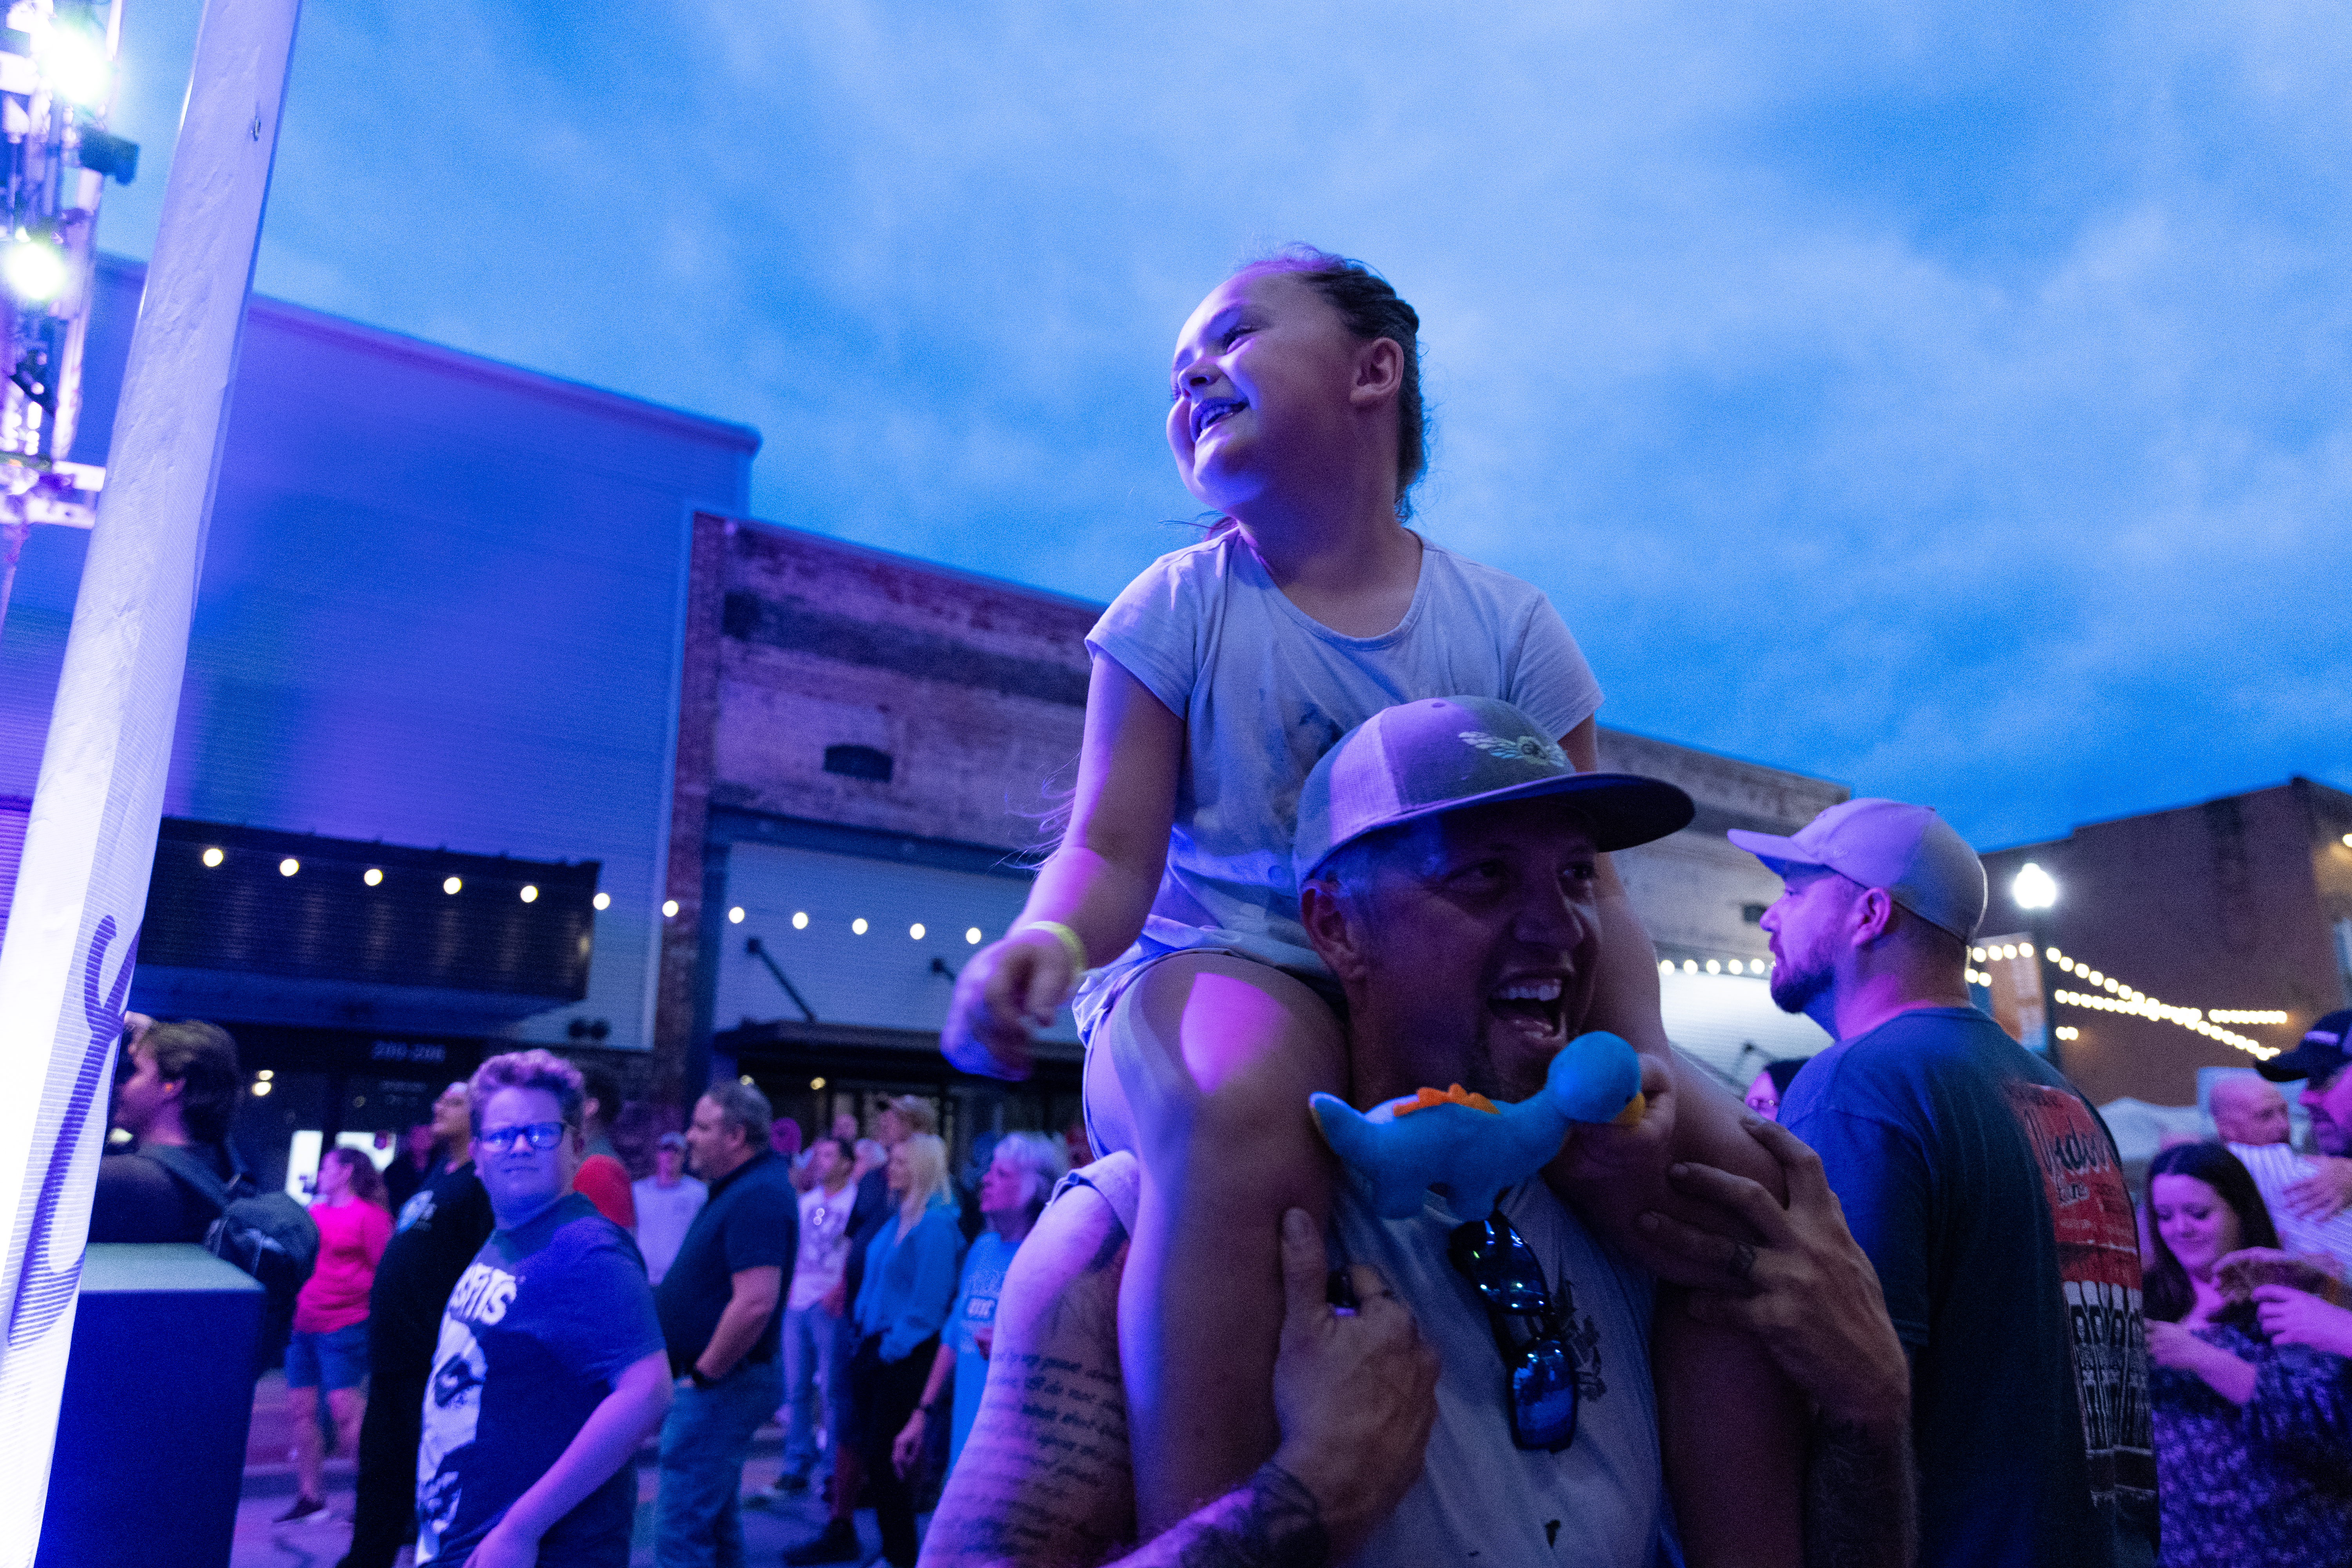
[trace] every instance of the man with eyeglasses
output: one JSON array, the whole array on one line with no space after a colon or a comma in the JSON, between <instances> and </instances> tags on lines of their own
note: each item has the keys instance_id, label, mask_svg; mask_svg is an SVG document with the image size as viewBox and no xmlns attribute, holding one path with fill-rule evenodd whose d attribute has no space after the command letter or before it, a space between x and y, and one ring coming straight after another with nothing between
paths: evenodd
<instances>
[{"instance_id":1,"label":"man with eyeglasses","mask_svg":"<svg viewBox=\"0 0 2352 1568\"><path fill-rule=\"evenodd\" d=\"M1255 1565L1325 1563L1640 1565L1659 1561L1667 1528L1658 1397L1652 1386L1654 1280L1533 1177L1507 1189L1491 1214L1459 1214L1435 1191L1418 1216L1385 1221L1343 1186L1332 1226L1349 1270L1332 1281L1333 1310L1299 1289L1297 1247L1316 1243L1303 1210L1286 1218L1288 1300L1275 1378L1283 1447L1248 1482L1121 1561L1131 1566L1201 1559ZM1597 854L1663 837L1690 820L1688 798L1655 780L1577 773L1517 710L1483 699L1403 704L1368 720L1324 757L1302 791L1297 844L1303 924L1343 992L1353 1102L1360 1108L1445 1083L1512 1102L1537 1093L1554 1057L1581 1030L1601 955L1593 890ZM1014 1260L998 1310L998 1348L976 1426L935 1517L926 1559L947 1568L1091 1561L1134 1527L1114 1321L1136 1182L1131 1157L1121 1153L1076 1174ZM1807 1510L1814 1561L1901 1564L1908 1525L1901 1359L1863 1260L1842 1274L1820 1269L1811 1342L1829 1354L1775 1358L1822 1406L1865 1415L1877 1438ZM1756 1240L1797 1263L1852 1253L1832 1202L1791 1182L1801 1201ZM1609 1145L1642 1200L1665 1180L1663 1151L1636 1130ZM1748 1470L1686 1478L1714 1500L1759 1495L1787 1472L1759 1454ZM1678 1390L1722 1411L1755 1391L1691 1387ZM1675 1092L1654 1066L1643 1087L1663 1100ZM1786 1553L1759 1543L1749 1562Z\"/></svg>"},{"instance_id":2,"label":"man with eyeglasses","mask_svg":"<svg viewBox=\"0 0 2352 1568\"><path fill-rule=\"evenodd\" d=\"M427 1388L416 1473L417 1563L482 1568L626 1568L636 1492L632 1457L669 1409L668 1357L635 1244L571 1186L585 1151L580 1073L548 1051L530 1050L490 1058L471 1080L472 1148L499 1226L449 1293Z\"/></svg>"}]
</instances>

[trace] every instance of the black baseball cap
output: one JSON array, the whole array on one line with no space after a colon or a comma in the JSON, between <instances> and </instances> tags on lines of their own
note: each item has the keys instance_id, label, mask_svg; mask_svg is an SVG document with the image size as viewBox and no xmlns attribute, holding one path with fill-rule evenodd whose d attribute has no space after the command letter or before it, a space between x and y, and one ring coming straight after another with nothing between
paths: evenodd
<instances>
[{"instance_id":1,"label":"black baseball cap","mask_svg":"<svg viewBox=\"0 0 2352 1568\"><path fill-rule=\"evenodd\" d=\"M2352 1058L2352 1046L2347 1046L2347 1036L2352 1036L2352 1009L2342 1009L2317 1019L2294 1048L2256 1064L2256 1070L2266 1079L2281 1082L2326 1079L2344 1068Z\"/></svg>"}]
</instances>

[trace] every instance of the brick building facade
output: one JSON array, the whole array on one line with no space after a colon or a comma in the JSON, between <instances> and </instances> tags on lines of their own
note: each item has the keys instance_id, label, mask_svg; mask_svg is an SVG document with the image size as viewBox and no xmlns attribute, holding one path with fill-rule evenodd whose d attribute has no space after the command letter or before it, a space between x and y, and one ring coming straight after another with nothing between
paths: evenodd
<instances>
[{"instance_id":1,"label":"brick building facade","mask_svg":"<svg viewBox=\"0 0 2352 1568\"><path fill-rule=\"evenodd\" d=\"M2043 918L2043 941L2078 963L2174 1007L2193 1007L2268 1048L2291 1046L2313 1019L2352 999L2352 796L2301 777L2280 786L2075 828L2064 840L2005 848L1984 856L1992 892L1985 933L2026 931L2028 917L2015 903L2011 882L2029 860L2051 873L2061 893ZM2097 1103L2126 1095L2163 1105L2193 1102L2199 1068L2251 1066L2251 1054L2166 1020L2059 1004L2054 1022L2078 1033L2059 1042L2063 1067ZM2284 1014L2276 1023L2247 1021L2241 1014ZM2062 977L2060 983L2089 994L2089 984Z\"/></svg>"},{"instance_id":2,"label":"brick building facade","mask_svg":"<svg viewBox=\"0 0 2352 1568\"><path fill-rule=\"evenodd\" d=\"M954 972L981 942L1002 935L1027 894L1028 865L1051 832L1052 791L1068 787L1079 745L1088 671L1084 638L1100 606L773 525L705 514L695 521L667 894L678 912L666 922L656 1040L657 1081L689 1084L730 1060L812 1122L861 1089L917 1088L995 1121L1002 1091L954 1079L935 1047ZM1699 801L1699 820L1674 838L1619 857L1631 893L1659 944L1670 1033L1727 1079L1743 1079L1772 1056L1807 1054L1826 1042L1809 1021L1779 1014L1766 997L1760 913L1779 882L1722 836L1732 826L1786 833L1847 794L1843 786L1606 729L1600 737L1602 766L1675 780ZM1058 1125L1075 1107L1076 1037L1066 1016L1043 1047L1040 1077L1021 1095L1013 1123Z\"/></svg>"}]
</instances>

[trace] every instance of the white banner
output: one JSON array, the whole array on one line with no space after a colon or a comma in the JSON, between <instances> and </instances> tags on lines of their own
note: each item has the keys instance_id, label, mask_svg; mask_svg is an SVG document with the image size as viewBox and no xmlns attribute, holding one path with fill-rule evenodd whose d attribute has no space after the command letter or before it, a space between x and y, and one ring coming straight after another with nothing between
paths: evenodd
<instances>
[{"instance_id":1,"label":"white banner","mask_svg":"<svg viewBox=\"0 0 2352 1568\"><path fill-rule=\"evenodd\" d=\"M90 1204L108 1111L111 1058L131 980L155 846L195 592L256 247L269 180L299 0L207 0L151 265L118 405L106 488L88 552L0 957L0 1185L11 1216L0 1280L0 1568L31 1564L39 1537Z\"/></svg>"}]
</instances>

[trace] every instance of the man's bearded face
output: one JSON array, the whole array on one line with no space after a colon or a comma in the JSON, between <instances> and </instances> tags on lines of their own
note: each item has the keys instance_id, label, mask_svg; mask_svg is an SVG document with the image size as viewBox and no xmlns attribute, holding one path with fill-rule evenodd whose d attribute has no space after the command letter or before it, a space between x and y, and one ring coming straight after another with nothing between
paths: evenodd
<instances>
[{"instance_id":1,"label":"man's bearded face","mask_svg":"<svg viewBox=\"0 0 2352 1568\"><path fill-rule=\"evenodd\" d=\"M1769 983L1771 1000L1785 1013L1800 1014L1822 995L1833 981L1832 938L1859 889L1850 880L1826 868L1790 867L1786 873L1783 895L1766 912L1760 924L1769 939L1773 965Z\"/></svg>"},{"instance_id":2,"label":"man's bearded face","mask_svg":"<svg viewBox=\"0 0 2352 1568\"><path fill-rule=\"evenodd\" d=\"M1349 984L1352 1027L1361 1041L1381 1041L1398 1068L1433 1088L1455 1082L1501 1100L1520 1100L1541 1089L1551 1057L1582 1028L1591 1002L1600 927L1595 905L1596 855L1585 821L1556 800L1534 800L1465 809L1426 820L1345 865L1359 872L1343 898L1364 943L1369 972Z\"/></svg>"}]
</instances>

